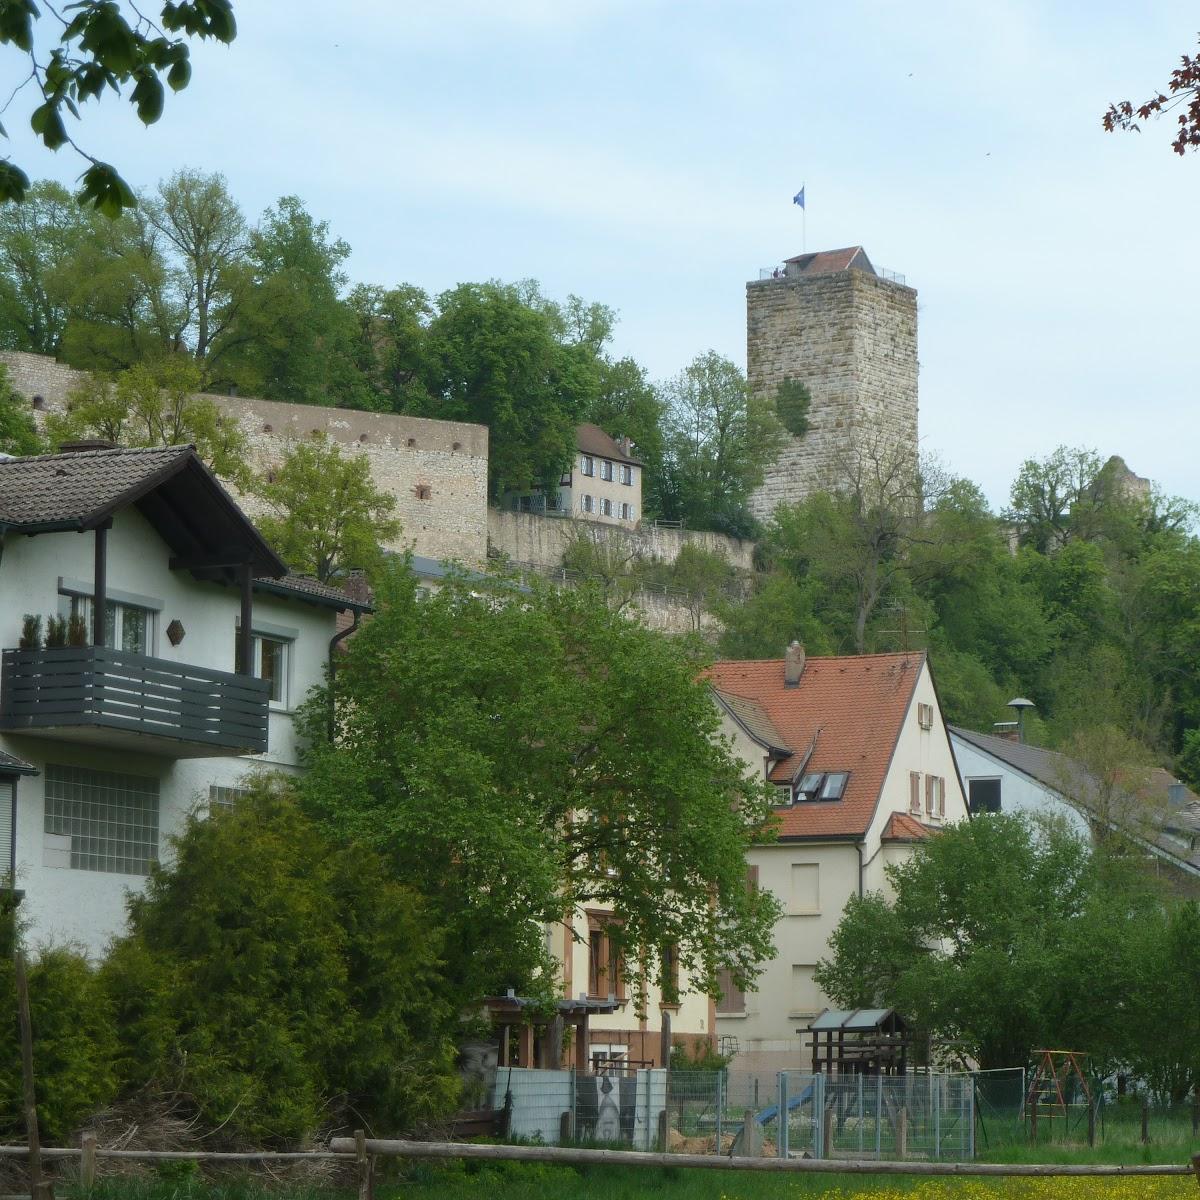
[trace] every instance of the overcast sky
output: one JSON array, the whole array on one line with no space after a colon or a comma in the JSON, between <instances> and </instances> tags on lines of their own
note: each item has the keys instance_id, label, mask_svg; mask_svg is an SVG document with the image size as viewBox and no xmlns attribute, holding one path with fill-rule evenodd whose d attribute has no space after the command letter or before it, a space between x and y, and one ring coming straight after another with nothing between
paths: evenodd
<instances>
[{"instance_id":1,"label":"overcast sky","mask_svg":"<svg viewBox=\"0 0 1200 1200\"><path fill-rule=\"evenodd\" d=\"M462 280L537 278L552 297L574 292L619 311L616 347L664 378L710 347L745 365L745 280L801 249L801 213L790 197L806 184L808 250L863 244L874 262L904 273L919 292L921 440L1003 505L1018 463L1067 442L1117 454L1168 489L1199 501L1195 278L1200 264L1200 153L1179 160L1164 122L1136 134L1104 135L1099 121L1109 99L1147 96L1196 42L1200 13L1193 4L954 2L765 3L754 0L425 0L236 0L239 34L234 46L197 49L193 86L169 102L160 125L146 131L113 99L87 113L81 141L143 186L184 165L223 172L249 215L292 192L352 245L351 278L385 285L409 281L435 293ZM77 160L34 149L8 113L15 157L32 175L74 180ZM3 80L15 77L17 58L5 50Z\"/></svg>"}]
</instances>

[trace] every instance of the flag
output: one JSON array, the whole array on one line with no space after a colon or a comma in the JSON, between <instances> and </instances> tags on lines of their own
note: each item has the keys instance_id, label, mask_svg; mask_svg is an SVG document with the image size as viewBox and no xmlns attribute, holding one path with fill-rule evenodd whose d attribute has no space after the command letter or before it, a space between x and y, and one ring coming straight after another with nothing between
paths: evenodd
<instances>
[{"instance_id":1,"label":"flag","mask_svg":"<svg viewBox=\"0 0 1200 1200\"><path fill-rule=\"evenodd\" d=\"M803 185L793 198L793 203L804 209L805 207L805 188Z\"/></svg>"}]
</instances>

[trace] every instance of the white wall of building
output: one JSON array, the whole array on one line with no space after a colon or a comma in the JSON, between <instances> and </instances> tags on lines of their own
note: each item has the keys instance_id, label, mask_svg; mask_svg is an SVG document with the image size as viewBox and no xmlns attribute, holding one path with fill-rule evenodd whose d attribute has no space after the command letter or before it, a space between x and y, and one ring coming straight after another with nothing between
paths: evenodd
<instances>
[{"instance_id":1,"label":"white wall of building","mask_svg":"<svg viewBox=\"0 0 1200 1200\"><path fill-rule=\"evenodd\" d=\"M170 743L147 734L131 750L127 739L96 745L19 732L0 734L0 747L34 765L41 773L18 781L17 887L26 891L21 913L33 944L73 942L95 955L124 928L126 894L144 887L145 876L65 867L57 839L45 833L44 781L46 763L126 774L156 780L159 788L159 857L170 859L169 837L181 829L188 813L208 806L210 786L235 786L250 772L266 770L297 771L296 710L313 686L321 682L336 621L333 609L255 592L254 628L294 638L289 651L287 704L271 707L267 752L261 755L177 759L170 756ZM168 570L169 549L138 511L119 512L108 536L108 592L113 599L127 593L151 601L157 608L149 651L155 658L233 672L240 596L236 588L195 581L188 572ZM0 568L0 648L17 647L25 613L46 617L58 614L65 597L59 585L71 587L94 579L94 534L56 533L28 537L8 535ZM164 632L173 618L182 622L186 636L173 647Z\"/></svg>"}]
</instances>

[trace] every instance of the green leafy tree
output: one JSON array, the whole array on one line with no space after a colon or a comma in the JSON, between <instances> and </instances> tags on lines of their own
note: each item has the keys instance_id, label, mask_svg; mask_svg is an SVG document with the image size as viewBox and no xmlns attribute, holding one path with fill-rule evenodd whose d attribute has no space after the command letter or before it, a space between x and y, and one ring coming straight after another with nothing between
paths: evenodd
<instances>
[{"instance_id":1,"label":"green leafy tree","mask_svg":"<svg viewBox=\"0 0 1200 1200\"><path fill-rule=\"evenodd\" d=\"M1088 449L1061 446L1043 460L1028 459L1022 465L1011 490L1011 505L1006 515L1018 528L1022 541L1031 544L1042 554L1068 541L1076 530L1075 524L1092 504L1091 487L1102 467L1098 454Z\"/></svg>"},{"instance_id":2,"label":"green leafy tree","mask_svg":"<svg viewBox=\"0 0 1200 1200\"><path fill-rule=\"evenodd\" d=\"M660 393L649 380L646 372L633 358L626 357L618 360L602 360L599 365L599 388L583 418L616 437L629 437L635 445L635 456L644 463L642 478L642 517L659 512L665 446L663 428L664 404Z\"/></svg>"},{"instance_id":3,"label":"green leafy tree","mask_svg":"<svg viewBox=\"0 0 1200 1200\"><path fill-rule=\"evenodd\" d=\"M447 1003L441 983L439 934L417 896L397 882L377 853L366 847L333 840L302 814L282 781L258 780L229 808L191 819L176 840L172 864L154 870L144 894L129 898L129 934L115 944L101 971L121 1036L118 1070L125 1090L150 1087L187 1097L201 1121L225 1138L275 1144L307 1138L332 1118L350 1115L397 1130L445 1112L457 1098L451 1039L460 1017Z\"/></svg>"},{"instance_id":4,"label":"green leafy tree","mask_svg":"<svg viewBox=\"0 0 1200 1200\"><path fill-rule=\"evenodd\" d=\"M426 359L429 350L426 333L434 310L428 295L421 289L406 284L391 288L359 284L352 288L346 300L354 324L351 357L369 395L363 406L381 411L412 412L423 411L432 403L424 383L430 372Z\"/></svg>"},{"instance_id":5,"label":"green leafy tree","mask_svg":"<svg viewBox=\"0 0 1200 1200\"><path fill-rule=\"evenodd\" d=\"M46 55L38 49L36 34L43 14L34 0L10 0L0 7L0 42L14 47L28 56L28 71L13 97L28 89L36 104L29 117L31 129L51 151L68 144L89 164L82 173L78 199L111 217L137 204L133 192L114 167L94 157L81 148L68 132L63 112L79 120L79 105L102 96L108 88L119 94L131 83L128 98L143 124L154 124L163 112L166 85L176 92L186 87L191 77L189 38L213 39L228 44L237 35L231 0L176 0L162 4L157 24L132 5L113 0L83 0L68 7L66 20L51 9L57 40ZM7 159L0 161L0 202L25 200L30 179L19 166Z\"/></svg>"},{"instance_id":6,"label":"green leafy tree","mask_svg":"<svg viewBox=\"0 0 1200 1200\"><path fill-rule=\"evenodd\" d=\"M299 785L310 809L341 836L366 838L429 900L447 932L448 971L461 1004L512 987L534 991L550 987L544 926L595 904L612 908L614 938L633 964L633 982L662 979L661 946L675 945L679 964L699 988L712 993L722 966L747 984L772 952L770 934L779 908L769 893L745 888L745 850L764 833L771 802L762 783L743 776L743 767L717 734L718 717L688 644L664 637L611 612L591 589L522 588L511 580L455 580L422 601L407 570L385 571L376 594L376 613L352 641L336 675L337 721L332 740L325 734L325 703L315 706L308 770Z\"/></svg>"},{"instance_id":7,"label":"green leafy tree","mask_svg":"<svg viewBox=\"0 0 1200 1200\"><path fill-rule=\"evenodd\" d=\"M1038 1046L1072 1046L1114 1064L1128 1053L1143 922L1158 911L1158 901L1142 879L1119 860L1093 856L1087 845L1063 825L1035 826L1023 816L987 815L951 827L921 846L907 862L886 868L894 899L875 893L851 899L830 942L831 956L819 964L814 978L836 1004L851 1007L881 1003L897 1007L933 1036L952 1042L984 1069L1025 1065Z\"/></svg>"},{"instance_id":8,"label":"green leafy tree","mask_svg":"<svg viewBox=\"0 0 1200 1200\"><path fill-rule=\"evenodd\" d=\"M196 393L200 375L195 364L182 356L131 367L113 379L94 374L68 396L66 410L48 415L45 431L53 449L73 440L99 438L121 446L161 446L194 445L199 456L221 477L241 485L248 481L245 438L236 422L224 416L213 401Z\"/></svg>"},{"instance_id":9,"label":"green leafy tree","mask_svg":"<svg viewBox=\"0 0 1200 1200\"><path fill-rule=\"evenodd\" d=\"M483 423L489 427L489 479L491 495L497 499L506 491L557 482L575 452L574 430L599 387L595 356L582 344L563 344L561 318L554 312L529 303L518 286L490 284L462 284L438 297L437 312L427 330L426 389L429 399L417 410L419 415Z\"/></svg>"},{"instance_id":10,"label":"green leafy tree","mask_svg":"<svg viewBox=\"0 0 1200 1200\"><path fill-rule=\"evenodd\" d=\"M248 258L254 278L238 319L238 344L226 359L224 370L235 377L242 392L288 402L362 406L363 382L353 366L354 313L340 297L347 280L343 266L351 251L345 240L330 237L328 222L314 220L297 196L285 196L266 212L249 238Z\"/></svg>"},{"instance_id":11,"label":"green leafy tree","mask_svg":"<svg viewBox=\"0 0 1200 1200\"><path fill-rule=\"evenodd\" d=\"M690 366L663 387L665 456L660 504L664 517L684 520L690 527L717 530L739 536L747 536L755 526L745 507L751 493L762 481L766 468L778 454L786 437L771 404L752 395L740 370L729 360L711 351L696 358Z\"/></svg>"},{"instance_id":12,"label":"green leafy tree","mask_svg":"<svg viewBox=\"0 0 1200 1200\"><path fill-rule=\"evenodd\" d=\"M43 452L45 447L30 413L27 402L11 387L6 366L0 363L0 452L18 456L37 454Z\"/></svg>"},{"instance_id":13,"label":"green leafy tree","mask_svg":"<svg viewBox=\"0 0 1200 1200\"><path fill-rule=\"evenodd\" d=\"M394 517L395 497L375 486L366 454L345 454L336 442L325 439L295 444L277 469L254 485L256 493L265 501L268 511L258 523L263 533L293 570L313 576L323 582L338 580L354 568L373 570L381 561L381 545L399 537L400 524Z\"/></svg>"}]
</instances>

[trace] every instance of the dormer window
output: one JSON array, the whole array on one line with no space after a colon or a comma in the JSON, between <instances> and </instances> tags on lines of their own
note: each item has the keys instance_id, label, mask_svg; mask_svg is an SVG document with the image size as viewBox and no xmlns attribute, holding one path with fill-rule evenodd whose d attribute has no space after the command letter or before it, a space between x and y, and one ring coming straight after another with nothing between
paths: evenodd
<instances>
[{"instance_id":1,"label":"dormer window","mask_svg":"<svg viewBox=\"0 0 1200 1200\"><path fill-rule=\"evenodd\" d=\"M795 789L795 802L838 801L843 799L850 772L808 772L803 775Z\"/></svg>"}]
</instances>

